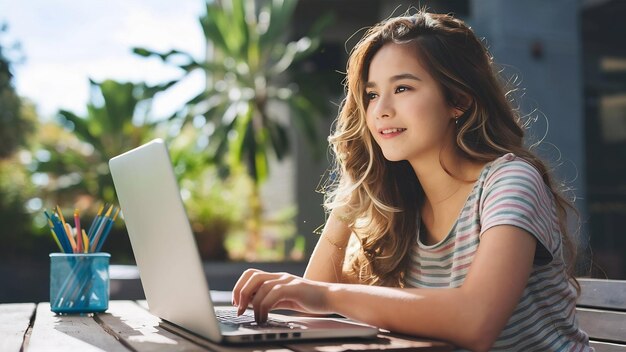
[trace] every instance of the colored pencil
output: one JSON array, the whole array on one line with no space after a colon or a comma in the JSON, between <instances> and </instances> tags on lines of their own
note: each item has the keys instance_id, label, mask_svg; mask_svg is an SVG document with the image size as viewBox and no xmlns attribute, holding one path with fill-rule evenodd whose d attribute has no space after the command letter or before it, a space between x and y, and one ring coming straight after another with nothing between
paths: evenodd
<instances>
[{"instance_id":1,"label":"colored pencil","mask_svg":"<svg viewBox=\"0 0 626 352\"><path fill-rule=\"evenodd\" d=\"M113 205L106 205L101 205L96 216L91 223L88 232L81 226L80 215L80 211L75 208L74 215L74 229L70 224L66 222L59 206L57 205L54 211L49 212L45 208L44 211L51 234L55 242L61 251L65 253L88 253L99 252L104 244L119 213L120 209Z\"/></svg>"},{"instance_id":2,"label":"colored pencil","mask_svg":"<svg viewBox=\"0 0 626 352\"><path fill-rule=\"evenodd\" d=\"M55 242L61 251L62 252L64 252L64 250L58 239L58 238L55 232L54 231L54 225L53 225L51 220L49 219L48 218L48 222L52 236Z\"/></svg>"},{"instance_id":3,"label":"colored pencil","mask_svg":"<svg viewBox=\"0 0 626 352\"><path fill-rule=\"evenodd\" d=\"M76 244L77 248L76 252L81 254L83 247L82 234L81 230L79 214L79 210L75 208L74 214L75 230Z\"/></svg>"},{"instance_id":4,"label":"colored pencil","mask_svg":"<svg viewBox=\"0 0 626 352\"><path fill-rule=\"evenodd\" d=\"M110 232L112 226L116 219L120 209L118 207L113 217L109 219L108 223L107 223L102 235L97 244L97 247L95 251L98 252L100 251L107 237Z\"/></svg>"},{"instance_id":5,"label":"colored pencil","mask_svg":"<svg viewBox=\"0 0 626 352\"><path fill-rule=\"evenodd\" d=\"M60 208L57 204L57 212L61 220L62 225L65 232L72 248L72 252L75 252L76 248L76 244L73 237L71 230L70 228L69 230L69 225L66 223Z\"/></svg>"},{"instance_id":6,"label":"colored pencil","mask_svg":"<svg viewBox=\"0 0 626 352\"><path fill-rule=\"evenodd\" d=\"M93 236L91 240L92 247L92 251L96 251L98 243L102 234L108 223L113 208L112 204L111 207L107 210L106 214L102 217L97 229Z\"/></svg>"},{"instance_id":7,"label":"colored pencil","mask_svg":"<svg viewBox=\"0 0 626 352\"><path fill-rule=\"evenodd\" d=\"M84 249L83 253L88 253L89 249L89 239L84 229L82 229L82 235L84 247Z\"/></svg>"},{"instance_id":8,"label":"colored pencil","mask_svg":"<svg viewBox=\"0 0 626 352\"><path fill-rule=\"evenodd\" d=\"M46 211L45 213L48 218L53 224L53 229L57 235L57 237L63 248L63 252L68 253L72 252L70 243L65 233L65 230L62 225L55 213L49 214Z\"/></svg>"},{"instance_id":9,"label":"colored pencil","mask_svg":"<svg viewBox=\"0 0 626 352\"><path fill-rule=\"evenodd\" d=\"M100 222L102 213L105 207L104 205L101 205L98 211L96 216L92 222L87 233L90 241L90 243L93 239L93 234Z\"/></svg>"}]
</instances>

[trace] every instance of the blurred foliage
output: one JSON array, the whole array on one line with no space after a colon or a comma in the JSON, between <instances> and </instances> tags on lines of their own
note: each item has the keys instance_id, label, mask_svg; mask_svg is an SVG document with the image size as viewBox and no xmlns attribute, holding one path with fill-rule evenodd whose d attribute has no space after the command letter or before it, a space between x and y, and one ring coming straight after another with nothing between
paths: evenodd
<instances>
[{"instance_id":1,"label":"blurred foliage","mask_svg":"<svg viewBox=\"0 0 626 352\"><path fill-rule=\"evenodd\" d=\"M88 105L87 115L83 117L69 111L60 111L58 121L41 123L30 162L34 171L32 175L37 184L37 196L42 198L44 207L51 208L59 204L68 218L76 207L81 210L83 223L90 223L102 202L116 203L116 198L108 167L108 160L112 157L135 147L155 137L164 137L168 141L172 160L192 227L198 243L201 256L205 260L242 259L229 255L230 251L225 246L229 235L242 231L250 210L242 199L247 199L251 189L251 181L242 168L223 179L218 176L218 168L206 160L197 148L198 130L189 125L179 129L167 121L151 122L148 117L153 90L148 89L142 84L122 83L108 80L101 83L92 82L92 96ZM133 262L132 252L123 222L120 218L109 237L104 249L111 253L116 263ZM168 131L176 130L173 137L166 137ZM242 247L235 241L229 241L236 247ZM43 216L39 215L39 222L43 224ZM274 250L272 257L277 257Z\"/></svg>"},{"instance_id":2,"label":"blurred foliage","mask_svg":"<svg viewBox=\"0 0 626 352\"><path fill-rule=\"evenodd\" d=\"M82 222L89 224L101 203L117 203L107 163L110 158L140 145L155 137L166 138L189 218L204 260L237 259L284 260L286 241L300 243L302 239L294 238L296 208L291 207L263 218L259 186L269 175L269 158L273 156L281 161L290 151L289 131L293 123L305 137L314 155L321 155L325 144L318 134L318 117L328 115L329 102L316 79L298 70L293 64L313 53L319 44L319 33L330 20L326 17L313 26L309 36L288 42L289 23L297 2L280 0L264 1L234 0L207 2L207 13L199 20L213 54L198 62L189 55L175 50L162 54L138 48L134 52L144 56L158 56L170 65L182 57L188 62L180 65L184 77L155 86L110 80L100 82L90 81L90 96L84 114L60 109L54 121L40 120L36 132L33 128L38 118L33 107L20 100L11 84L10 62L0 53L0 218L6 226L0 229L1 257L12 251L18 255L28 252L42 258L55 247L41 210L59 205L67 218L79 208ZM169 119L158 121L152 120L151 107L154 96L176 84L198 69L207 75L207 89L189 101ZM122 221L117 221L104 249L112 254L116 263L132 262L132 252ZM303 246L296 245L290 258L301 259Z\"/></svg>"},{"instance_id":3,"label":"blurred foliage","mask_svg":"<svg viewBox=\"0 0 626 352\"><path fill-rule=\"evenodd\" d=\"M269 158L272 154L280 161L290 152L289 128L291 123L300 130L314 155L318 157L323 153L325 146L324 139L319 136L318 119L328 115L329 103L327 94L319 87L325 87L312 76L298 73L295 63L308 57L319 47L321 31L333 20L331 16L323 17L313 25L308 35L293 41L287 40L293 13L297 4L296 0L274 0L270 1L238 0L221 1L217 0L206 3L206 13L200 20L208 49L208 56L199 62L189 54L176 50L160 53L143 48L134 49L135 53L144 57L156 56L166 62L180 67L185 73L182 79L196 70L202 70L207 78L207 86L205 90L187 102L184 108L171 117L185 124L200 124L208 137L208 143L202 148L206 159L219 165L225 176L242 165L253 181L248 203L251 209L249 225L249 250L252 254L259 249L263 211L259 187L269 176Z\"/></svg>"},{"instance_id":4,"label":"blurred foliage","mask_svg":"<svg viewBox=\"0 0 626 352\"><path fill-rule=\"evenodd\" d=\"M197 144L197 130L190 126L186 126L181 131L169 144L170 154L183 199L191 226L196 238L201 257L206 260L218 260L235 259L230 256L225 244L227 237L241 229L246 216L247 208L246 203L237 200L246 199L249 192L249 179L242 172L235 172L224 178L218 177L218 169L215 165L208 163L199 150Z\"/></svg>"},{"instance_id":5,"label":"blurred foliage","mask_svg":"<svg viewBox=\"0 0 626 352\"><path fill-rule=\"evenodd\" d=\"M108 160L112 157L142 144L152 138L158 132L156 123L148 121L151 99L159 89L140 83L131 83L106 80L99 83L91 81L91 94L84 117L66 110L59 111L56 121L42 121L31 147L29 168L32 173L31 178L36 187L35 199L40 207L32 209L36 212L34 219L35 228L32 232L49 232L40 208L53 208L58 204L66 217L70 217L75 208L80 210L82 224L90 224L102 203L116 203L116 197L108 166ZM132 252L122 221L117 220L104 249L111 252L117 262L132 262Z\"/></svg>"},{"instance_id":6,"label":"blurred foliage","mask_svg":"<svg viewBox=\"0 0 626 352\"><path fill-rule=\"evenodd\" d=\"M1 261L12 260L23 260L27 258L40 258L47 261L47 254L50 248L54 248L54 242L46 233L33 226L30 205L35 207L38 205L30 203L35 194L35 188L30 179L30 173L26 165L30 156L28 152L17 152L8 158L0 159L0 222L2 226L0 230L0 257Z\"/></svg>"},{"instance_id":7,"label":"blurred foliage","mask_svg":"<svg viewBox=\"0 0 626 352\"><path fill-rule=\"evenodd\" d=\"M70 204L81 196L93 199L84 199L83 207L90 207L93 200L112 203L116 200L113 184L108 167L108 162L110 158L142 144L155 136L156 123L148 120L150 101L159 89L140 83L119 82L111 80L106 80L100 83L91 81L91 93L85 117L66 110L59 111L58 120L64 129L60 130L50 126L40 134L35 154L41 156L36 159L35 170L37 177L44 178L46 182L42 182L41 189L43 198L58 204Z\"/></svg>"},{"instance_id":8,"label":"blurred foliage","mask_svg":"<svg viewBox=\"0 0 626 352\"><path fill-rule=\"evenodd\" d=\"M7 48L2 40L7 29L5 24L0 29L0 225L0 259L5 260L22 259L21 254L28 250L45 253L47 245L52 243L51 239L42 242L37 240L38 236L33 236L31 212L27 206L35 191L34 187L30 180L30 173L27 167L31 155L27 152L19 152L19 148L26 146L33 132L36 119L36 114L31 104L22 100L17 94L13 86L12 63L6 54L7 50L12 51L19 50L15 44Z\"/></svg>"},{"instance_id":9,"label":"blurred foliage","mask_svg":"<svg viewBox=\"0 0 626 352\"><path fill-rule=\"evenodd\" d=\"M18 148L25 145L27 137L34 130L34 120L21 115L21 101L14 89L12 81L13 75L11 71L11 63L6 54L13 52L14 53L19 52L19 44L13 44L8 47L3 45L5 32L7 31L7 25L3 23L0 27L0 159L7 158L11 156Z\"/></svg>"},{"instance_id":10,"label":"blurred foliage","mask_svg":"<svg viewBox=\"0 0 626 352\"><path fill-rule=\"evenodd\" d=\"M197 143L199 131L188 124L169 143L170 154L192 229L195 235L201 257L205 260L244 260L250 257L247 246L249 240L248 233L251 209L245 201L249 198L253 188L253 182L246 172L244 167L233 168L227 176L221 175L218 165L207 163ZM271 217L265 217L261 223L266 245L253 256L257 260L285 260L285 254L292 258L292 253L285 253L285 242L291 239L296 231L294 222L296 209L288 208ZM301 259L303 248L299 248L294 251L296 259Z\"/></svg>"}]
</instances>

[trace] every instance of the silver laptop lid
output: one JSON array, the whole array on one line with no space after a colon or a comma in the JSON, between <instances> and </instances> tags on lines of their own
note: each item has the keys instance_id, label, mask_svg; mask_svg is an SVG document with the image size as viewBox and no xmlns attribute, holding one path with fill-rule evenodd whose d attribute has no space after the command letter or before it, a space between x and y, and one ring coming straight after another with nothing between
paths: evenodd
<instances>
[{"instance_id":1,"label":"silver laptop lid","mask_svg":"<svg viewBox=\"0 0 626 352\"><path fill-rule=\"evenodd\" d=\"M290 326L279 329L260 327L253 329L244 325L220 325L217 320L204 274L202 265L180 194L166 146L162 140L157 139L110 160L109 165L129 235L150 311L161 318L191 332L215 342L248 343L246 342L351 337L376 337L377 328L335 319L282 316L271 313L271 317ZM182 330L169 324L169 329Z\"/></svg>"},{"instance_id":2,"label":"silver laptop lid","mask_svg":"<svg viewBox=\"0 0 626 352\"><path fill-rule=\"evenodd\" d=\"M201 261L179 191L167 149L163 140L157 139L111 159L109 163L111 173L127 228L135 258L140 272L141 280L150 311L156 315L216 342L221 341L221 333L214 312L207 283L203 271Z\"/></svg>"}]
</instances>

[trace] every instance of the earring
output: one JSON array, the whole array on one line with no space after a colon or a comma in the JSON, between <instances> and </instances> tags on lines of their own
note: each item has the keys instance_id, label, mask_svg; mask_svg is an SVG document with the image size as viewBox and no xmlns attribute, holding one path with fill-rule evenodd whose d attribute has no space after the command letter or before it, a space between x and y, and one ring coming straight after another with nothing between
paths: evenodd
<instances>
[{"instance_id":1,"label":"earring","mask_svg":"<svg viewBox=\"0 0 626 352\"><path fill-rule=\"evenodd\" d=\"M454 114L453 118L455 123L455 125L457 125L458 127L459 123L459 116L458 114Z\"/></svg>"}]
</instances>

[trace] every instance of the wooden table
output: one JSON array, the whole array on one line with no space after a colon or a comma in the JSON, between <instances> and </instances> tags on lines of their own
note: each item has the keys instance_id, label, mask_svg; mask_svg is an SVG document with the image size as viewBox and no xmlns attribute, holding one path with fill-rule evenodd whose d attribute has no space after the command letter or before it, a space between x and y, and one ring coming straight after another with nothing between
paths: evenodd
<instances>
[{"instance_id":1,"label":"wooden table","mask_svg":"<svg viewBox=\"0 0 626 352\"><path fill-rule=\"evenodd\" d=\"M111 301L106 313L94 315L71 315L59 316L50 311L49 303L32 303L0 304L0 351L86 351L213 351L236 352L269 351L275 352L292 351L300 352L309 351L365 351L369 350L406 351L450 351L454 348L446 343L384 333L374 340L333 340L317 342L285 343L281 344L234 347L217 345L198 338L186 338L165 329L159 318L148 312L146 301Z\"/></svg>"}]
</instances>

